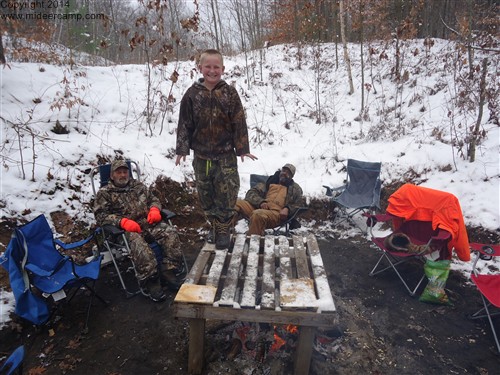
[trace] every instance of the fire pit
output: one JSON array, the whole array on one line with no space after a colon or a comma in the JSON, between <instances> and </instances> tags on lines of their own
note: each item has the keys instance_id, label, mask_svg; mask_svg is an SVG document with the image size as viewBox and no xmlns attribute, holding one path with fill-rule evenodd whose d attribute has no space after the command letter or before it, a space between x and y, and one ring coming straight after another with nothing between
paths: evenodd
<instances>
[{"instance_id":1,"label":"fire pit","mask_svg":"<svg viewBox=\"0 0 500 375\"><path fill-rule=\"evenodd\" d=\"M214 245L206 244L198 256L185 282L177 294L174 303L175 315L180 318L188 318L190 330L188 369L190 374L202 374L206 319L241 322L266 323L273 327L282 325L296 331L298 336L295 352L295 374L308 374L309 370L315 329L319 327L333 327L336 322L335 308L316 238L310 233L307 237L295 236L289 238L282 236L251 236L239 235L235 236L229 249L216 251ZM274 333L272 339L265 341L261 344L281 345ZM255 347L256 355L269 353L269 350ZM236 338L234 351L238 351L238 340L243 350L243 341Z\"/></svg>"}]
</instances>

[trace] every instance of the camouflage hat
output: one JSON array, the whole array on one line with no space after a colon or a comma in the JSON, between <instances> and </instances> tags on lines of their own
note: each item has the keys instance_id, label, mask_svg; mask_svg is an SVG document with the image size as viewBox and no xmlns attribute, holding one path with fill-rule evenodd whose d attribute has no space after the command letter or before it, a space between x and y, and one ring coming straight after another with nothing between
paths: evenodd
<instances>
[{"instance_id":1,"label":"camouflage hat","mask_svg":"<svg viewBox=\"0 0 500 375\"><path fill-rule=\"evenodd\" d=\"M119 159L118 160L114 160L111 165L111 174L115 172L117 168L124 167L128 169L129 169L129 167L125 160Z\"/></svg>"},{"instance_id":2,"label":"camouflage hat","mask_svg":"<svg viewBox=\"0 0 500 375\"><path fill-rule=\"evenodd\" d=\"M291 172L291 177L294 177L296 170L295 166L289 163L285 164L282 168L282 169L286 168L287 169Z\"/></svg>"}]
</instances>

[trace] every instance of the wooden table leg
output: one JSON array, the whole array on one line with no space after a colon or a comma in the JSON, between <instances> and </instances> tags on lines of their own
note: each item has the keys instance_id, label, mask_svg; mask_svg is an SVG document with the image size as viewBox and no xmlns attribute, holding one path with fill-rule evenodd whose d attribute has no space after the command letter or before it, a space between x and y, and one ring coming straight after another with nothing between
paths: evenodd
<instances>
[{"instance_id":1,"label":"wooden table leg","mask_svg":"<svg viewBox=\"0 0 500 375\"><path fill-rule=\"evenodd\" d=\"M189 343L188 366L188 374L201 374L203 369L204 361L204 349L205 327L205 319L189 319Z\"/></svg>"},{"instance_id":2,"label":"wooden table leg","mask_svg":"<svg viewBox=\"0 0 500 375\"><path fill-rule=\"evenodd\" d=\"M308 375L309 371L314 340L316 328L308 326L299 326L299 338L296 349L295 365L294 371L294 375Z\"/></svg>"}]
</instances>

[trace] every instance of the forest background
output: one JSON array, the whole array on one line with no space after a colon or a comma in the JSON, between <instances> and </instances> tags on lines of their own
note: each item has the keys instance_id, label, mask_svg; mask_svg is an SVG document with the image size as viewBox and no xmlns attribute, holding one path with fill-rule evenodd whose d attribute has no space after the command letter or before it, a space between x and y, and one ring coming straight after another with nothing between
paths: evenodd
<instances>
[{"instance_id":1,"label":"forest background","mask_svg":"<svg viewBox=\"0 0 500 375\"><path fill-rule=\"evenodd\" d=\"M484 105L488 105L490 115L498 125L498 89L486 83L487 60L498 56L499 5L497 0L203 0L102 0L62 0L26 1L4 0L0 2L0 62L7 63L3 38L7 43L6 49L14 62L41 62L57 65L69 65L71 71L77 59L75 55L81 52L88 53L87 59L77 61L85 65L145 64L148 71L147 105L145 111L148 129L153 136L152 125L160 117L164 121L165 115L177 100L171 93L160 92L154 82L154 69L165 76L165 66L181 61L194 60L205 48L215 48L229 56L244 53L248 90L254 82L263 80L263 49L275 44L296 44L300 69L301 46L319 46L325 43L335 43L335 69L339 69L339 53L342 52L350 95L355 92L347 43L360 44L360 118L366 115L365 99L374 88L373 77L365 77L365 66L371 66L372 58L387 59L387 52L373 47L371 43L385 41L395 54L391 77L397 86L409 80L404 64L405 54L418 52L405 49L404 40L423 39L429 53L434 38L457 41L458 47L454 69L458 72L465 67L469 74L457 78L459 89L458 96L463 99L458 105L465 111L477 110L477 123L466 131L466 135L456 140L459 151L474 162L476 144L482 136L480 129ZM76 93L77 88L71 89L68 83L65 95L53 104L52 109L70 108L83 104ZM317 48L317 81L321 79L321 49ZM323 116L318 92L316 111L317 122L321 124ZM477 50L485 54L480 65L471 63ZM250 54L261 50L261 60L250 59ZM174 86L178 76L175 71L167 78ZM61 53L61 46L67 48L66 53Z\"/></svg>"},{"instance_id":2,"label":"forest background","mask_svg":"<svg viewBox=\"0 0 500 375\"><path fill-rule=\"evenodd\" d=\"M12 37L13 58L18 62L37 59L27 51L25 40L38 41L50 45L62 44L71 50L85 52L105 59L95 59L94 64L115 64L164 63L191 58L202 49L210 47L217 48L226 56L256 50L272 44L293 43L303 44L352 42L366 45L368 55L371 41L392 40L397 43L407 39L424 38L437 38L462 41L471 54L473 48L493 48L498 34L498 1L494 0L232 0L67 0L22 1L4 0L0 5L1 30ZM45 58L56 58L55 53Z\"/></svg>"}]
</instances>

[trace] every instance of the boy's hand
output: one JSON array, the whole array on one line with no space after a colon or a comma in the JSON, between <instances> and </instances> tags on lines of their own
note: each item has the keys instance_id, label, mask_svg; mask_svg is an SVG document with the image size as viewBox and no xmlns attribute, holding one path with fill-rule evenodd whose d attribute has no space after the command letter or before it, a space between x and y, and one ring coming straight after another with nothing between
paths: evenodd
<instances>
[{"instance_id":1,"label":"boy's hand","mask_svg":"<svg viewBox=\"0 0 500 375\"><path fill-rule=\"evenodd\" d=\"M176 166L180 164L181 160L181 158L184 163L186 160L186 155L177 155L175 163Z\"/></svg>"},{"instance_id":2,"label":"boy's hand","mask_svg":"<svg viewBox=\"0 0 500 375\"><path fill-rule=\"evenodd\" d=\"M241 157L241 161L244 162L244 157L247 157L253 160L258 160L258 156L257 158L255 155L248 153L249 154L244 154L239 157Z\"/></svg>"}]
</instances>

